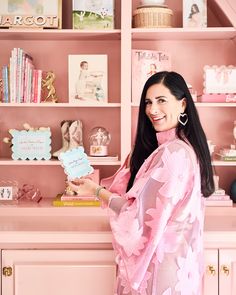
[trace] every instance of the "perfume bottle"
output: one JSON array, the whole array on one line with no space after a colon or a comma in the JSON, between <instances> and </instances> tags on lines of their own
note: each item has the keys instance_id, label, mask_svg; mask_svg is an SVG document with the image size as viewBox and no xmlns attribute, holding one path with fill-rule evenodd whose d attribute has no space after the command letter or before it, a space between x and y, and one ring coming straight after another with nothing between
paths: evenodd
<instances>
[{"instance_id":1,"label":"perfume bottle","mask_svg":"<svg viewBox=\"0 0 236 295\"><path fill-rule=\"evenodd\" d=\"M108 144L110 143L111 137L110 133L103 127L94 127L90 132L89 140L90 142L90 155L93 156L107 156L108 154Z\"/></svg>"}]
</instances>

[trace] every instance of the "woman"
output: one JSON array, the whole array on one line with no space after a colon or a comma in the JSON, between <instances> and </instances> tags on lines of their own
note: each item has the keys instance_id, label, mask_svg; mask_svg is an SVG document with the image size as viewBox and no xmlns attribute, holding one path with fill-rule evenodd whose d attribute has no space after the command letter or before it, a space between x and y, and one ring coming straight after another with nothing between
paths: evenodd
<instances>
[{"instance_id":1,"label":"woman","mask_svg":"<svg viewBox=\"0 0 236 295\"><path fill-rule=\"evenodd\" d=\"M116 294L155 295L171 295L176 294L197 295L201 294L201 284L203 272L203 245L204 199L214 192L213 176L210 156L205 134L200 123L196 109L185 81L179 73L163 71L155 74L148 79L143 90L140 105L136 139L130 162L130 168L127 162L113 177L103 180L106 189L87 179L76 180L71 186L79 194L94 194L106 205L116 213L110 217L110 222L114 239L113 246L117 253L118 272Z\"/></svg>"}]
</instances>

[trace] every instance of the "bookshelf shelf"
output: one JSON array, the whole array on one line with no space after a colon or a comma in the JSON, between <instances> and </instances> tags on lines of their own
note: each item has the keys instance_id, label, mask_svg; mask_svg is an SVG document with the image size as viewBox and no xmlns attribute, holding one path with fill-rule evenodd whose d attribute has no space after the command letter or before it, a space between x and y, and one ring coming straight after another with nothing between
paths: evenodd
<instances>
[{"instance_id":1,"label":"bookshelf shelf","mask_svg":"<svg viewBox=\"0 0 236 295\"><path fill-rule=\"evenodd\" d=\"M227 40L236 39L236 29L233 27L209 27L207 28L200 28L202 29L196 28L157 28L159 29L153 28L132 28L132 39L135 41L140 40L218 40Z\"/></svg>"},{"instance_id":2,"label":"bookshelf shelf","mask_svg":"<svg viewBox=\"0 0 236 295\"><path fill-rule=\"evenodd\" d=\"M121 104L119 103L107 103L91 104L85 103L81 104L61 103L0 103L0 109L1 107L8 108L16 108L14 107L21 108L30 107L35 108L33 107L42 108L66 108L78 108L82 107L97 108L97 107L102 108L108 108L112 107L113 108L117 108L121 107Z\"/></svg>"},{"instance_id":3,"label":"bookshelf shelf","mask_svg":"<svg viewBox=\"0 0 236 295\"><path fill-rule=\"evenodd\" d=\"M205 103L197 102L194 104L198 107L230 107L230 108L232 107L236 107L236 103ZM136 103L132 103L132 106L134 107L138 107L140 106Z\"/></svg>"},{"instance_id":4,"label":"bookshelf shelf","mask_svg":"<svg viewBox=\"0 0 236 295\"><path fill-rule=\"evenodd\" d=\"M75 39L82 40L120 40L121 36L121 29L107 30L108 31L100 30L93 31L89 30L84 30L82 31L70 29L60 29L62 30L52 29L37 30L31 29L0 29L0 40L65 40L77 40Z\"/></svg>"},{"instance_id":5,"label":"bookshelf shelf","mask_svg":"<svg viewBox=\"0 0 236 295\"><path fill-rule=\"evenodd\" d=\"M198 102L194 104L198 107L236 107L236 103L204 103Z\"/></svg>"},{"instance_id":6,"label":"bookshelf shelf","mask_svg":"<svg viewBox=\"0 0 236 295\"><path fill-rule=\"evenodd\" d=\"M58 160L17 160L5 159L1 159L0 162L0 166L61 166L60 161ZM94 160L90 160L90 164L93 166L102 166L106 165L111 166L116 165L114 166L119 166L121 165L121 161L117 160L113 161L115 160L108 161L108 160L103 161L101 160L98 161Z\"/></svg>"}]
</instances>

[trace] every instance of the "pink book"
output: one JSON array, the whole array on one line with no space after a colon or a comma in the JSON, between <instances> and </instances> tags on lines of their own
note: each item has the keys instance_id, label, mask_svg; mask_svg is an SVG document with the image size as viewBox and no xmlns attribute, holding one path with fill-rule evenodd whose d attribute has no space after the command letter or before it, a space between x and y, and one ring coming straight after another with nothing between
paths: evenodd
<instances>
[{"instance_id":1,"label":"pink book","mask_svg":"<svg viewBox=\"0 0 236 295\"><path fill-rule=\"evenodd\" d=\"M203 94L201 98L201 102L205 102L218 103L236 103L236 94Z\"/></svg>"},{"instance_id":2,"label":"pink book","mask_svg":"<svg viewBox=\"0 0 236 295\"><path fill-rule=\"evenodd\" d=\"M211 200L220 200L218 201L225 200L230 200L230 196L225 194L226 195L222 195L214 194L214 193L209 197L206 199Z\"/></svg>"},{"instance_id":3,"label":"pink book","mask_svg":"<svg viewBox=\"0 0 236 295\"><path fill-rule=\"evenodd\" d=\"M132 103L139 103L140 101L142 90L145 83L149 77L158 72L166 70L168 71L171 70L171 60L170 56L167 52L150 50L140 50L134 49L136 50L132 50Z\"/></svg>"}]
</instances>

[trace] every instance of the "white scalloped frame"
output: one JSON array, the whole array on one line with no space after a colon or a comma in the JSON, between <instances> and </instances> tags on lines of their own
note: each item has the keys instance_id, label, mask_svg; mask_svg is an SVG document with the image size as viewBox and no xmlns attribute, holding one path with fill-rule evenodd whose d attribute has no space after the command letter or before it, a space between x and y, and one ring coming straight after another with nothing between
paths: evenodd
<instances>
[{"instance_id":1,"label":"white scalloped frame","mask_svg":"<svg viewBox=\"0 0 236 295\"><path fill-rule=\"evenodd\" d=\"M15 160L47 160L51 159L51 130L39 130L31 131L21 130L21 131L13 129L8 132L12 135L12 158Z\"/></svg>"},{"instance_id":2,"label":"white scalloped frame","mask_svg":"<svg viewBox=\"0 0 236 295\"><path fill-rule=\"evenodd\" d=\"M61 162L61 164L64 169L65 174L68 176L68 180L71 180L82 177L82 176L86 176L90 174L94 171L93 167L90 164L86 154L83 147L79 146L79 147L68 150L65 152L60 153L58 158Z\"/></svg>"},{"instance_id":3,"label":"white scalloped frame","mask_svg":"<svg viewBox=\"0 0 236 295\"><path fill-rule=\"evenodd\" d=\"M225 65L219 66L215 65L211 66L207 65L204 68L204 72L203 93L206 94L235 94L236 92L236 67L232 65L226 66Z\"/></svg>"}]
</instances>

